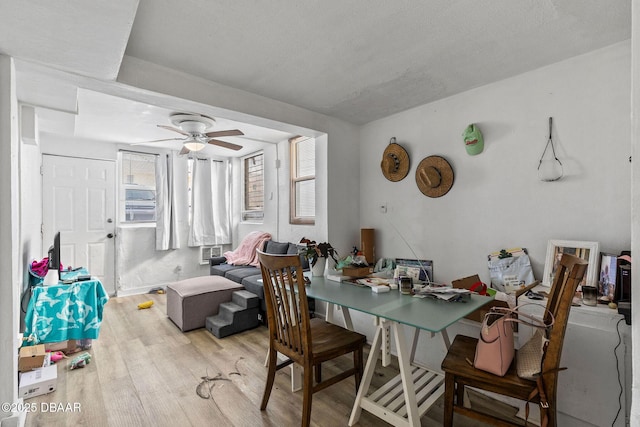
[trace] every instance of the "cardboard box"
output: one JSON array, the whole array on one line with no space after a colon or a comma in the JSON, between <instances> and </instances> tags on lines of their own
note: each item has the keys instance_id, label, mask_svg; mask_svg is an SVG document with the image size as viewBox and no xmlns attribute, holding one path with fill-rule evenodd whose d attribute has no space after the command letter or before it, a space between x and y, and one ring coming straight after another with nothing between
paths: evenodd
<instances>
[{"instance_id":1,"label":"cardboard box","mask_svg":"<svg viewBox=\"0 0 640 427\"><path fill-rule=\"evenodd\" d=\"M464 317L481 323L485 315L493 307L509 307L506 302L494 300L466 316ZM481 281L478 275L475 275L453 281L452 284L454 288L461 288L468 289L476 283ZM527 285L521 289L516 291L516 300L522 294L538 285L537 281L528 285Z\"/></svg>"},{"instance_id":2,"label":"cardboard box","mask_svg":"<svg viewBox=\"0 0 640 427\"><path fill-rule=\"evenodd\" d=\"M66 354L69 353L73 353L77 351L76 346L76 340L72 339L71 340L67 340L59 342L49 343L45 343L45 351L49 351L53 352L57 351L61 351Z\"/></svg>"},{"instance_id":3,"label":"cardboard box","mask_svg":"<svg viewBox=\"0 0 640 427\"><path fill-rule=\"evenodd\" d=\"M46 353L44 344L40 344L32 346L21 347L19 351L19 355L18 370L21 372L29 371L33 369L42 368L45 360Z\"/></svg>"},{"instance_id":4,"label":"cardboard box","mask_svg":"<svg viewBox=\"0 0 640 427\"><path fill-rule=\"evenodd\" d=\"M19 397L25 399L53 392L56 388L57 382L57 365L52 365L46 367L24 372L20 374L19 383Z\"/></svg>"},{"instance_id":5,"label":"cardboard box","mask_svg":"<svg viewBox=\"0 0 640 427\"><path fill-rule=\"evenodd\" d=\"M349 266L347 267L343 267L342 271L342 275L356 278L360 278L368 276L374 272L374 266L358 267L353 267Z\"/></svg>"}]
</instances>

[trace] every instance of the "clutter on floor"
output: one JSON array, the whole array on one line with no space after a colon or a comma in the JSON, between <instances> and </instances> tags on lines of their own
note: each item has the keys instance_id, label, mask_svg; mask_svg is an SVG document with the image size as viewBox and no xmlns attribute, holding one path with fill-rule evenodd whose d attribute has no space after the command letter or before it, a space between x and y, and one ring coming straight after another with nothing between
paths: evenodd
<instances>
[{"instance_id":1,"label":"clutter on floor","mask_svg":"<svg viewBox=\"0 0 640 427\"><path fill-rule=\"evenodd\" d=\"M138 304L138 309L147 309L153 306L153 304L154 304L152 300L149 300Z\"/></svg>"},{"instance_id":2,"label":"clutter on floor","mask_svg":"<svg viewBox=\"0 0 640 427\"><path fill-rule=\"evenodd\" d=\"M19 382L19 398L26 399L50 393L56 390L58 368L56 364L81 351L85 352L77 355L67 363L67 369L72 370L85 367L91 361L92 355L86 351L92 347L92 339L73 340L33 345L24 345L19 349L18 360ZM26 338L25 342L30 341Z\"/></svg>"},{"instance_id":3,"label":"clutter on floor","mask_svg":"<svg viewBox=\"0 0 640 427\"><path fill-rule=\"evenodd\" d=\"M90 354L85 352L75 357L69 362L68 367L69 370L75 370L73 369L83 368L88 364L89 364L91 360L91 356Z\"/></svg>"}]
</instances>

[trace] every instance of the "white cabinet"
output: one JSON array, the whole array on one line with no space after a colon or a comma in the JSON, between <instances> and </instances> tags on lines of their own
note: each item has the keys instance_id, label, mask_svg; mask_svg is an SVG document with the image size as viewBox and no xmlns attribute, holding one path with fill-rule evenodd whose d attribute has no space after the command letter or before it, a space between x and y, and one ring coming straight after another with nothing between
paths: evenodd
<instances>
[{"instance_id":1,"label":"white cabinet","mask_svg":"<svg viewBox=\"0 0 640 427\"><path fill-rule=\"evenodd\" d=\"M558 425L563 427L580 426L607 426L622 427L627 425L629 411L626 402L630 402L631 374L631 330L620 314L604 305L590 307L589 306L572 307L566 331L561 362L561 366L569 368L559 373L558 390ZM520 325L518 336L518 347L525 343L532 334L532 329ZM522 308L526 313L543 314L539 307L529 305ZM520 297L519 305L532 303L527 297Z\"/></svg>"}]
</instances>

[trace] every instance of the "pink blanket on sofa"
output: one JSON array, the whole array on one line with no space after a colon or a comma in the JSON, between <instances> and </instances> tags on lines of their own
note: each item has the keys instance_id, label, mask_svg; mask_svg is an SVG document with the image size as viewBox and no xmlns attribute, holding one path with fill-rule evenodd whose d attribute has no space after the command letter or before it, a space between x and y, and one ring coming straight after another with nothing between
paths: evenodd
<instances>
[{"instance_id":1,"label":"pink blanket on sofa","mask_svg":"<svg viewBox=\"0 0 640 427\"><path fill-rule=\"evenodd\" d=\"M269 233L257 231L253 231L246 235L238 247L233 251L228 251L223 254L226 258L228 264L237 265L246 265L259 266L259 262L256 249L264 247L264 243L272 237Z\"/></svg>"}]
</instances>

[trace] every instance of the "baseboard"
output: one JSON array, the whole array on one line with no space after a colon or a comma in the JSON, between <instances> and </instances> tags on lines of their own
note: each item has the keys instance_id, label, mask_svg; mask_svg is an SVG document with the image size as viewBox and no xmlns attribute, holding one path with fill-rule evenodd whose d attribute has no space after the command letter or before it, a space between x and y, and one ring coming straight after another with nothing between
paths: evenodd
<instances>
[{"instance_id":1,"label":"baseboard","mask_svg":"<svg viewBox=\"0 0 640 427\"><path fill-rule=\"evenodd\" d=\"M116 297L122 297L149 293L153 289L161 288L166 290L166 287L169 283L165 284L158 284L135 288L118 289L116 293Z\"/></svg>"}]
</instances>

